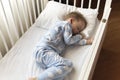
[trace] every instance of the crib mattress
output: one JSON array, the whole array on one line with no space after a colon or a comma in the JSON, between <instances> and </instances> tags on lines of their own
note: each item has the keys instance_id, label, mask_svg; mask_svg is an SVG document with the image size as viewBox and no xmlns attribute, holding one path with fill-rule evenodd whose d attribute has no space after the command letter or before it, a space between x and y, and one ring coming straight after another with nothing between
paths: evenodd
<instances>
[{"instance_id":1,"label":"crib mattress","mask_svg":"<svg viewBox=\"0 0 120 80\"><path fill-rule=\"evenodd\" d=\"M47 30L40 28L36 27L36 26L34 23L27 32L21 37L10 51L1 59L0 64L0 80L27 80L26 78L30 75L38 75L41 70L37 69L32 58L32 53L33 55L34 48L41 36L45 33L46 33ZM87 57L90 53L89 51L91 47L91 45L85 45L87 46L83 46L69 47L66 51L64 57L69 59L73 62L74 68L71 73L67 76L65 80L79 80L79 77L82 70L82 66L85 61L86 61Z\"/></svg>"}]
</instances>

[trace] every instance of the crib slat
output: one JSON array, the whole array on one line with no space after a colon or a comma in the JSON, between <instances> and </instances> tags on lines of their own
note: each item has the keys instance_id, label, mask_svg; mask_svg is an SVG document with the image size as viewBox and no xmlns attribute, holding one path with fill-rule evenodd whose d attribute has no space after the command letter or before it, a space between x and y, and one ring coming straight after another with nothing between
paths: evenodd
<instances>
[{"instance_id":1,"label":"crib slat","mask_svg":"<svg viewBox=\"0 0 120 80\"><path fill-rule=\"evenodd\" d=\"M88 8L91 8L91 1L93 0L89 0L89 3Z\"/></svg>"},{"instance_id":2,"label":"crib slat","mask_svg":"<svg viewBox=\"0 0 120 80\"><path fill-rule=\"evenodd\" d=\"M26 28L28 29L30 24L29 24L28 20L29 22L28 18L29 20L28 16L27 12L28 14L27 9L27 8L25 0L21 0L23 5L23 9L24 7L23 11L24 9L23 13L25 20ZM27 15L27 19L26 17Z\"/></svg>"},{"instance_id":3,"label":"crib slat","mask_svg":"<svg viewBox=\"0 0 120 80\"><path fill-rule=\"evenodd\" d=\"M23 24L22 23L22 19L20 18L20 14L18 10L19 10L18 5L16 1L17 0L15 0L15 4L17 5L15 5L17 9L16 8L17 17L18 15L18 20L20 25L20 29L22 33L23 35L24 33ZM11 0L10 1L10 3L12 3Z\"/></svg>"},{"instance_id":4,"label":"crib slat","mask_svg":"<svg viewBox=\"0 0 120 80\"><path fill-rule=\"evenodd\" d=\"M9 27L13 26L12 27L13 31L12 31L15 36L16 39L20 38L19 37L18 30L17 32L16 26L14 20L13 14L10 3L8 2L10 1L6 1L6 2L2 0L1 3L2 1L2 5L4 9L4 13L5 13L8 25L8 28L11 29ZM11 21L7 19L9 19L10 17ZM9 14L8 15L8 13L9 13ZM12 36L12 33L11 34Z\"/></svg>"},{"instance_id":5,"label":"crib slat","mask_svg":"<svg viewBox=\"0 0 120 80\"><path fill-rule=\"evenodd\" d=\"M42 7L41 8L43 11L44 7L44 1L43 0L39 0L42 2L39 3L42 5L37 7ZM40 8L38 8L38 9L39 9ZM38 14L39 16L39 13Z\"/></svg>"},{"instance_id":6,"label":"crib slat","mask_svg":"<svg viewBox=\"0 0 120 80\"><path fill-rule=\"evenodd\" d=\"M36 4L37 2L37 10L39 16L40 13L40 9L39 4L39 0L37 0ZM43 4L45 3L40 4L42 5L43 8ZM42 1L43 0L41 0L41 1Z\"/></svg>"},{"instance_id":7,"label":"crib slat","mask_svg":"<svg viewBox=\"0 0 120 80\"><path fill-rule=\"evenodd\" d=\"M35 2L32 0L32 5L34 17L34 20L36 20L36 15L35 6Z\"/></svg>"},{"instance_id":8,"label":"crib slat","mask_svg":"<svg viewBox=\"0 0 120 80\"><path fill-rule=\"evenodd\" d=\"M20 8L23 10L22 12L23 14L22 18L23 17L24 17L26 28L28 31L29 24L26 17L24 5L23 0L21 0L22 2L20 3L22 3Z\"/></svg>"},{"instance_id":9,"label":"crib slat","mask_svg":"<svg viewBox=\"0 0 120 80\"><path fill-rule=\"evenodd\" d=\"M97 8L96 8L98 12L100 4L100 0L98 0L97 4Z\"/></svg>"},{"instance_id":10,"label":"crib slat","mask_svg":"<svg viewBox=\"0 0 120 80\"><path fill-rule=\"evenodd\" d=\"M66 0L66 4L69 5L69 0Z\"/></svg>"},{"instance_id":11,"label":"crib slat","mask_svg":"<svg viewBox=\"0 0 120 80\"><path fill-rule=\"evenodd\" d=\"M22 2L22 8L23 12L22 10L23 16L25 20L26 29L28 30L29 24L27 20L25 10L23 0L21 0Z\"/></svg>"},{"instance_id":12,"label":"crib slat","mask_svg":"<svg viewBox=\"0 0 120 80\"><path fill-rule=\"evenodd\" d=\"M1 31L0 29L0 35L2 39L4 45L7 52L9 51L9 49L4 36Z\"/></svg>"},{"instance_id":13,"label":"crib slat","mask_svg":"<svg viewBox=\"0 0 120 80\"><path fill-rule=\"evenodd\" d=\"M19 34L16 28L17 28L16 22L17 23L14 16L13 10L11 5L10 0L8 0L9 2L10 7L12 15L14 21L13 22L16 27L13 28L15 28L15 32L17 37L18 40L19 38Z\"/></svg>"},{"instance_id":14,"label":"crib slat","mask_svg":"<svg viewBox=\"0 0 120 80\"><path fill-rule=\"evenodd\" d=\"M61 3L61 0L58 1Z\"/></svg>"},{"instance_id":15,"label":"crib slat","mask_svg":"<svg viewBox=\"0 0 120 80\"><path fill-rule=\"evenodd\" d=\"M9 38L12 46L14 45L14 40L13 42L12 36L9 30L8 25L8 20L7 20L5 11L3 5L2 1L0 1L0 3L2 7L4 15L5 28L6 28L8 35Z\"/></svg>"},{"instance_id":16,"label":"crib slat","mask_svg":"<svg viewBox=\"0 0 120 80\"><path fill-rule=\"evenodd\" d=\"M74 6L76 6L76 0L74 0Z\"/></svg>"},{"instance_id":17,"label":"crib slat","mask_svg":"<svg viewBox=\"0 0 120 80\"><path fill-rule=\"evenodd\" d=\"M81 0L81 8L83 8L83 6L84 0Z\"/></svg>"},{"instance_id":18,"label":"crib slat","mask_svg":"<svg viewBox=\"0 0 120 80\"><path fill-rule=\"evenodd\" d=\"M20 14L21 13L20 10L22 6L22 10L23 9L23 5L21 6L19 6L21 7L17 6L18 10L18 12L21 18L20 17L21 22L22 22L22 18L24 18L25 22L25 26L27 30L28 28L28 26L26 21L25 14L24 13L26 12L22 11L23 15L22 17ZM16 0L16 4L19 5L18 2L19 4L18 0ZM24 25L23 28L24 30ZM24 23L22 23L22 24L23 24Z\"/></svg>"},{"instance_id":19,"label":"crib slat","mask_svg":"<svg viewBox=\"0 0 120 80\"><path fill-rule=\"evenodd\" d=\"M30 8L29 2L30 1L26 0L27 2L26 1L27 6L30 19L31 26L33 24L31 11Z\"/></svg>"}]
</instances>

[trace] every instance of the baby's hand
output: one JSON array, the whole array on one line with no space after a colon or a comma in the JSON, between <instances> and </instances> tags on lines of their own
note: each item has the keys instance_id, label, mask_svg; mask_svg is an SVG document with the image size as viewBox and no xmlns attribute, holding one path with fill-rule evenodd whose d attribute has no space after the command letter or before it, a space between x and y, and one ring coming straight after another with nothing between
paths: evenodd
<instances>
[{"instance_id":1,"label":"baby's hand","mask_svg":"<svg viewBox=\"0 0 120 80\"><path fill-rule=\"evenodd\" d=\"M87 45L91 45L93 41L93 37L89 38L87 40Z\"/></svg>"}]
</instances>

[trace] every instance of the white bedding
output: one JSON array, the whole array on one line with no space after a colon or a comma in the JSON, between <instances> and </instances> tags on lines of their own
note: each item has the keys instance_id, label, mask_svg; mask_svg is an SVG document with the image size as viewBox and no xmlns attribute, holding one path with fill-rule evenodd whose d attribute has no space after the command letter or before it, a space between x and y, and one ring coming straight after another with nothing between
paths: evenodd
<instances>
[{"instance_id":1,"label":"white bedding","mask_svg":"<svg viewBox=\"0 0 120 80\"><path fill-rule=\"evenodd\" d=\"M32 60L32 54L34 50L34 48L41 36L45 33L46 33L47 30L40 28L36 27L36 24L33 24L31 28L20 38L14 46L5 56L5 57L2 58L0 62L0 80L27 80L25 79L29 76L27 75L38 75L39 71L34 64ZM71 59L74 65L74 68L67 78L64 80L79 80L79 76L82 68L81 68L83 64L86 60L87 59L86 56L87 56L91 53L89 51L91 47L91 45L85 45L87 46L82 46L70 47L67 49L65 54L64 57Z\"/></svg>"},{"instance_id":2,"label":"white bedding","mask_svg":"<svg viewBox=\"0 0 120 80\"><path fill-rule=\"evenodd\" d=\"M35 27L35 25L33 25L20 39L15 45L5 56L5 57L2 58L0 62L0 80L25 80L26 75L28 71L28 64L30 63L31 57L32 54L34 49L33 49L36 43L42 34L43 35L45 32L45 30Z\"/></svg>"},{"instance_id":3,"label":"white bedding","mask_svg":"<svg viewBox=\"0 0 120 80\"><path fill-rule=\"evenodd\" d=\"M55 22L62 19L62 16L69 12L76 10L80 12L83 14L88 21L88 26L86 30L87 35L89 33L90 35L89 31L94 32L94 30L92 31L90 30L95 29L95 25L96 21L95 22L98 13L97 12L96 10L88 9L84 9L76 8L73 6L67 6L64 4L59 3L52 1L48 2L48 3L46 7L41 13L34 24L32 26L17 42L10 51L6 54L4 58L1 59L0 64L0 80L27 80L26 78L29 76L33 76L38 75L41 71L36 67L34 63L35 63L32 58L32 54L34 50L34 48L41 36L46 33L47 29L51 27L50 25L51 25ZM87 57L85 57L90 55L89 49L90 51L91 45L86 45L88 46L83 46L69 47L66 52L64 56L65 57L71 59L74 65L74 69L73 70L65 80L78 80L80 75L81 70L84 62L87 61Z\"/></svg>"}]
</instances>

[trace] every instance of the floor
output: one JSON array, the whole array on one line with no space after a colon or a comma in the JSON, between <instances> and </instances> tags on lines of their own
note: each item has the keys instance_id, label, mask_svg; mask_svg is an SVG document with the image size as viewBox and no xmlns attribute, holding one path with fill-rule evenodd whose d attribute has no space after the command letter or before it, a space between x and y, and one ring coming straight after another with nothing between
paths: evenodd
<instances>
[{"instance_id":1,"label":"floor","mask_svg":"<svg viewBox=\"0 0 120 80\"><path fill-rule=\"evenodd\" d=\"M120 0L113 0L112 5L112 9L109 19L108 24L108 28L107 33L105 39L103 43L103 46L101 51L100 54L95 70L93 77L93 79L91 80L120 80Z\"/></svg>"}]
</instances>

